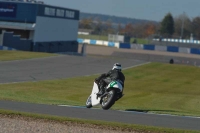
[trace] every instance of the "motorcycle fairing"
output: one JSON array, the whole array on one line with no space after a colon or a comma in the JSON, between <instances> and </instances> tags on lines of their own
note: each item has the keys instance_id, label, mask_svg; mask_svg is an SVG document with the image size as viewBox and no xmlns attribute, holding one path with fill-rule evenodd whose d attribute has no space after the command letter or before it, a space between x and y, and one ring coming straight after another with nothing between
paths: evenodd
<instances>
[{"instance_id":1,"label":"motorcycle fairing","mask_svg":"<svg viewBox=\"0 0 200 133\"><path fill-rule=\"evenodd\" d=\"M100 104L100 102L101 98L97 97L97 95L96 95L99 91L98 85L94 82L93 87L92 93L91 94L92 106L96 106Z\"/></svg>"}]
</instances>

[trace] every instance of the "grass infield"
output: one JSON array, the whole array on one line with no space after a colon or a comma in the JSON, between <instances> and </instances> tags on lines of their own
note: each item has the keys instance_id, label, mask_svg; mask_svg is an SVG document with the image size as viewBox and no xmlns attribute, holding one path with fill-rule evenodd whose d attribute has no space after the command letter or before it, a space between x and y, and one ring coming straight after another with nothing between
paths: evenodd
<instances>
[{"instance_id":1,"label":"grass infield","mask_svg":"<svg viewBox=\"0 0 200 133\"><path fill-rule=\"evenodd\" d=\"M0 61L4 61L17 60L30 59L35 58L39 58L52 56L56 56L57 54L44 53L40 52L34 52L18 51L14 51L0 50Z\"/></svg>"}]
</instances>

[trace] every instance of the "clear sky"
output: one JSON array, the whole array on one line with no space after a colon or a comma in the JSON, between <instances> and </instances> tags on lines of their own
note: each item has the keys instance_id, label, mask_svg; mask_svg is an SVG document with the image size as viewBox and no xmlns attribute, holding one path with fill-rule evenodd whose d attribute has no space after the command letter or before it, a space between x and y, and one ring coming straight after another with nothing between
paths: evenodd
<instances>
[{"instance_id":1,"label":"clear sky","mask_svg":"<svg viewBox=\"0 0 200 133\"><path fill-rule=\"evenodd\" d=\"M82 11L80 12L92 13L96 13L110 15L127 17L132 18L150 20L161 21L168 12L171 12L174 17L180 15L184 12L191 18L195 17L200 16L200 0L42 0L47 4L59 6L76 9Z\"/></svg>"}]
</instances>

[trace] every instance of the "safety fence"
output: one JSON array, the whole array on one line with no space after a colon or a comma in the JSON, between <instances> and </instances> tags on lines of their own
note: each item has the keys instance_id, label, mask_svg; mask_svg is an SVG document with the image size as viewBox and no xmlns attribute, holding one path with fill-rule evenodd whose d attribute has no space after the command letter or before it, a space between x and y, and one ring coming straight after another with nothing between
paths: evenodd
<instances>
[{"instance_id":1,"label":"safety fence","mask_svg":"<svg viewBox=\"0 0 200 133\"><path fill-rule=\"evenodd\" d=\"M80 38L77 40L79 44L83 44L84 43L94 45L99 45L113 47L119 47L119 43L106 41L100 40L96 40L84 39L80 39Z\"/></svg>"},{"instance_id":2,"label":"safety fence","mask_svg":"<svg viewBox=\"0 0 200 133\"><path fill-rule=\"evenodd\" d=\"M146 50L157 51L174 52L182 53L195 54L200 54L200 48L192 48L176 46L165 46L150 44L138 44L122 43L111 42L105 41L97 40L81 39L76 40L80 43L85 43L93 45L99 45L113 47L129 49L135 49Z\"/></svg>"},{"instance_id":3,"label":"safety fence","mask_svg":"<svg viewBox=\"0 0 200 133\"><path fill-rule=\"evenodd\" d=\"M164 38L162 39L154 39L152 40L157 41L170 42L183 43L191 43L196 44L200 44L200 40L196 40L190 39L191 40L187 39L172 39Z\"/></svg>"}]
</instances>

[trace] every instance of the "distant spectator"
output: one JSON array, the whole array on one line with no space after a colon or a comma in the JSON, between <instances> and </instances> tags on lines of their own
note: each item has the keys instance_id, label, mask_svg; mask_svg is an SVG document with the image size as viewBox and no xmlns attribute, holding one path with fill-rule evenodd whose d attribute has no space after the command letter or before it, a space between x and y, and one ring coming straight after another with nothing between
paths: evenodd
<instances>
[{"instance_id":1,"label":"distant spectator","mask_svg":"<svg viewBox=\"0 0 200 133\"><path fill-rule=\"evenodd\" d=\"M134 38L133 43L137 44L137 39Z\"/></svg>"},{"instance_id":2,"label":"distant spectator","mask_svg":"<svg viewBox=\"0 0 200 133\"><path fill-rule=\"evenodd\" d=\"M160 36L159 39L160 43L162 40L162 36Z\"/></svg>"},{"instance_id":3,"label":"distant spectator","mask_svg":"<svg viewBox=\"0 0 200 133\"><path fill-rule=\"evenodd\" d=\"M171 64L174 64L174 60L172 59L171 58L169 63Z\"/></svg>"}]
</instances>

